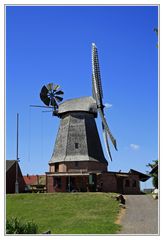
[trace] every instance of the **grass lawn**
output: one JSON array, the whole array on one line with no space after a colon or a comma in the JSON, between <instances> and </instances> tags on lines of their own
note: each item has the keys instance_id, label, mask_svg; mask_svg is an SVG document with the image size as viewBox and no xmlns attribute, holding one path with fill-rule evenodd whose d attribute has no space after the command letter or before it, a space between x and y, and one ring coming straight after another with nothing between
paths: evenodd
<instances>
[{"instance_id":1,"label":"grass lawn","mask_svg":"<svg viewBox=\"0 0 164 240\"><path fill-rule=\"evenodd\" d=\"M109 234L116 233L120 228L120 225L114 224L119 212L119 203L111 197L111 194L107 193L56 193L52 194L10 194L6 195L6 218L15 217L20 218L24 220L32 220L38 225L39 229L39 233L43 233L44 231L51 230L51 234Z\"/></svg>"}]
</instances>

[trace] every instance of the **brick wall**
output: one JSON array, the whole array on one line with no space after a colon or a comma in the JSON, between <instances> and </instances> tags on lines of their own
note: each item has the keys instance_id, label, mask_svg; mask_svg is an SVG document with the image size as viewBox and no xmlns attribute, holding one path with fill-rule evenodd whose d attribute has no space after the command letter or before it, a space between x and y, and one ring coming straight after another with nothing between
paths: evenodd
<instances>
[{"instance_id":1,"label":"brick wall","mask_svg":"<svg viewBox=\"0 0 164 240\"><path fill-rule=\"evenodd\" d=\"M60 179L61 177L61 187L60 187L56 184L54 184L54 176L48 176L46 177L47 181L46 180L47 188L47 192L65 192L66 190L66 177L61 176Z\"/></svg>"},{"instance_id":2,"label":"brick wall","mask_svg":"<svg viewBox=\"0 0 164 240\"><path fill-rule=\"evenodd\" d=\"M63 163L63 162L58 164L58 169L59 170L55 169L55 164L51 164L50 167L50 172L56 172L54 171L61 172L79 172L98 171L107 171L107 165L108 164L94 161L81 161L83 162L77 161L69 161L71 162L67 162Z\"/></svg>"},{"instance_id":3,"label":"brick wall","mask_svg":"<svg viewBox=\"0 0 164 240\"><path fill-rule=\"evenodd\" d=\"M120 177L119 180L120 182L121 180L122 188L119 187L118 182L118 178L115 173L106 172L108 173L104 173L98 176L98 186L100 186L100 189L105 192L116 192L126 194L138 194L140 193L140 189L139 176L134 174L128 174L127 177ZM128 185L127 183L128 180Z\"/></svg>"},{"instance_id":4,"label":"brick wall","mask_svg":"<svg viewBox=\"0 0 164 240\"><path fill-rule=\"evenodd\" d=\"M65 192L70 190L70 191L74 190L84 192L89 190L88 185L88 176L82 175L84 176L70 176L70 180L68 176L62 176L58 177L54 176L48 176L48 174L46 178L48 180L46 181L47 187L47 192L51 193L54 192ZM59 187L57 184L54 184L54 177L56 178L60 178L61 184ZM69 189L69 183L71 183Z\"/></svg>"},{"instance_id":5,"label":"brick wall","mask_svg":"<svg viewBox=\"0 0 164 240\"><path fill-rule=\"evenodd\" d=\"M104 173L99 176L98 177L98 185L100 185L100 189L101 188L103 192L117 192L117 180L115 175L107 172L108 173Z\"/></svg>"},{"instance_id":6,"label":"brick wall","mask_svg":"<svg viewBox=\"0 0 164 240\"><path fill-rule=\"evenodd\" d=\"M54 192L53 181L53 177L51 176L47 176L46 174L46 184L47 192Z\"/></svg>"},{"instance_id":7,"label":"brick wall","mask_svg":"<svg viewBox=\"0 0 164 240\"><path fill-rule=\"evenodd\" d=\"M124 179L123 181L123 185L124 193L129 194L139 194L140 192L140 186L139 177L138 175L130 174L129 175L128 179ZM126 186L126 180L129 180L129 186Z\"/></svg>"},{"instance_id":8,"label":"brick wall","mask_svg":"<svg viewBox=\"0 0 164 240\"><path fill-rule=\"evenodd\" d=\"M50 164L49 167L49 171L51 172L55 172L55 165L54 164Z\"/></svg>"}]
</instances>

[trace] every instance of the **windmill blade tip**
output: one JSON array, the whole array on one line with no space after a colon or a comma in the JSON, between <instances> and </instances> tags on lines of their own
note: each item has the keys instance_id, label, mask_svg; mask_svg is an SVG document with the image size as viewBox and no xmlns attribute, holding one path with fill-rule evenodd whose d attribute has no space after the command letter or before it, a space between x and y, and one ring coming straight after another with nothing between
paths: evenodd
<instances>
[{"instance_id":1,"label":"windmill blade tip","mask_svg":"<svg viewBox=\"0 0 164 240\"><path fill-rule=\"evenodd\" d=\"M114 148L118 151L117 146L116 138L115 140L114 138L113 144Z\"/></svg>"},{"instance_id":2,"label":"windmill blade tip","mask_svg":"<svg viewBox=\"0 0 164 240\"><path fill-rule=\"evenodd\" d=\"M117 152L118 150L117 145L115 144L114 146L116 150Z\"/></svg>"}]
</instances>

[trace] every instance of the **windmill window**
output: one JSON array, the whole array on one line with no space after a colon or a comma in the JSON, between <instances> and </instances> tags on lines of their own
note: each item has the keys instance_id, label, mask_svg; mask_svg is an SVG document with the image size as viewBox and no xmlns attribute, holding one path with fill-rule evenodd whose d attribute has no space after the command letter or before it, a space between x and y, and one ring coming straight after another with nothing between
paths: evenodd
<instances>
[{"instance_id":1,"label":"windmill window","mask_svg":"<svg viewBox=\"0 0 164 240\"><path fill-rule=\"evenodd\" d=\"M75 167L78 167L79 166L78 161L75 161Z\"/></svg>"},{"instance_id":2,"label":"windmill window","mask_svg":"<svg viewBox=\"0 0 164 240\"><path fill-rule=\"evenodd\" d=\"M75 143L75 149L78 149L79 147L79 143Z\"/></svg>"}]
</instances>

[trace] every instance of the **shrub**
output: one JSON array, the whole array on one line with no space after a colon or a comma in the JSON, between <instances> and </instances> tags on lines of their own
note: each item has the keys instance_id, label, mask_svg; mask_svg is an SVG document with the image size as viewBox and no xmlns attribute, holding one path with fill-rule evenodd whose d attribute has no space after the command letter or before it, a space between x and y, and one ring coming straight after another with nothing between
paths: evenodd
<instances>
[{"instance_id":1,"label":"shrub","mask_svg":"<svg viewBox=\"0 0 164 240\"><path fill-rule=\"evenodd\" d=\"M12 217L11 219L7 219L6 224L6 234L36 234L38 230L38 228L36 224L32 221L24 222L20 219L19 219Z\"/></svg>"}]
</instances>

